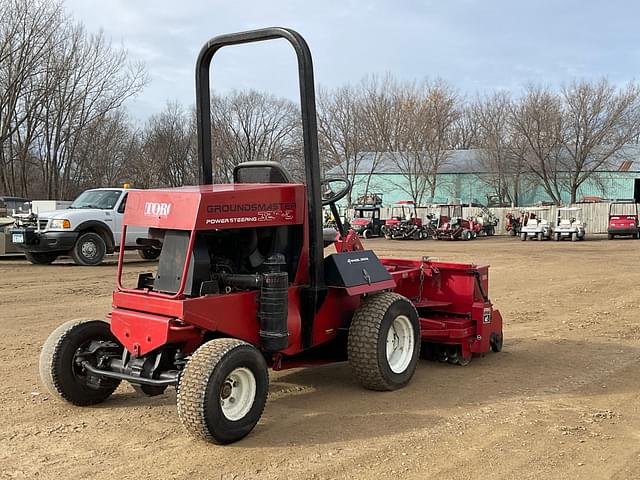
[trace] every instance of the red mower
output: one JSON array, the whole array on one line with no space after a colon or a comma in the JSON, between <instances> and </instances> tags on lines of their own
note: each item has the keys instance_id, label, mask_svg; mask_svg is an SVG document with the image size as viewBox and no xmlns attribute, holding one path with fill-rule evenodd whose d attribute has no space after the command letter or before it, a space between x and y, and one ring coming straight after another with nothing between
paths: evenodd
<instances>
[{"instance_id":1,"label":"red mower","mask_svg":"<svg viewBox=\"0 0 640 480\"><path fill-rule=\"evenodd\" d=\"M392 214L385 222L381 230L386 239L401 240L420 240L429 238L429 230L423 224L422 219L418 217L415 202L411 200L403 200L397 202L390 207ZM400 209L401 215L393 215Z\"/></svg>"},{"instance_id":2,"label":"red mower","mask_svg":"<svg viewBox=\"0 0 640 480\"><path fill-rule=\"evenodd\" d=\"M640 238L640 229L638 213L638 204L633 200L617 200L609 204L609 214L608 227L607 231L609 240L613 239L617 236L631 236L636 239Z\"/></svg>"},{"instance_id":3,"label":"red mower","mask_svg":"<svg viewBox=\"0 0 640 480\"><path fill-rule=\"evenodd\" d=\"M134 285L124 285L124 250L120 252L109 323L103 320L69 321L54 331L43 346L39 369L44 383L58 398L83 407L105 401L124 379L145 395L159 395L169 386L177 387L177 413L186 430L195 437L222 444L234 442L249 434L261 416L267 400L269 367L275 370L347 360L356 379L367 389L384 391L402 388L412 379L422 349L429 356L464 366L476 354L502 350L502 318L489 299L488 266L433 261L378 258L373 251L364 250L356 234L342 225L335 203L348 193L351 182L341 179L320 180L312 60L307 44L297 32L279 27L214 37L201 50L196 69L198 146L202 185L130 192L121 235L129 228L150 227L152 236L148 241L161 250L156 272L141 273ZM212 148L210 110L210 62L220 47L279 38L289 40L297 54L301 98L306 184L295 183L279 163L255 162L238 165L233 172L234 184L212 184ZM322 205L330 205L337 222L336 252L324 258L322 236Z\"/></svg>"},{"instance_id":4,"label":"red mower","mask_svg":"<svg viewBox=\"0 0 640 480\"><path fill-rule=\"evenodd\" d=\"M440 205L440 215L439 226L436 233L436 238L442 240L471 240L477 237L481 230L481 225L469 219L463 219L462 205Z\"/></svg>"}]
</instances>

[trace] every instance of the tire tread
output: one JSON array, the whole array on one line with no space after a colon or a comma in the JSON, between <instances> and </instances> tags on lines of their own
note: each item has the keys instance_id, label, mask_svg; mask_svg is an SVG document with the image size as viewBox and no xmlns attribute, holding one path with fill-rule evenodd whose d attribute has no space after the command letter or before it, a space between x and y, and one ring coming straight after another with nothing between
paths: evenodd
<instances>
[{"instance_id":1,"label":"tire tread","mask_svg":"<svg viewBox=\"0 0 640 480\"><path fill-rule=\"evenodd\" d=\"M222 444L212 434L207 426L206 413L206 393L209 381L215 369L225 356L234 349L251 345L244 341L232 338L220 338L209 341L198 348L187 363L180 380L177 395L177 408L179 417L186 430L194 437L207 441Z\"/></svg>"},{"instance_id":2,"label":"tire tread","mask_svg":"<svg viewBox=\"0 0 640 480\"><path fill-rule=\"evenodd\" d=\"M376 294L363 302L354 314L348 336L348 357L351 368L355 376L365 388L380 391L387 391L396 388L385 379L378 364L378 355L377 344L380 333L381 321L390 306L397 301L407 302L415 310L414 305L402 295L392 292L385 292ZM417 341L418 351L421 343Z\"/></svg>"}]
</instances>

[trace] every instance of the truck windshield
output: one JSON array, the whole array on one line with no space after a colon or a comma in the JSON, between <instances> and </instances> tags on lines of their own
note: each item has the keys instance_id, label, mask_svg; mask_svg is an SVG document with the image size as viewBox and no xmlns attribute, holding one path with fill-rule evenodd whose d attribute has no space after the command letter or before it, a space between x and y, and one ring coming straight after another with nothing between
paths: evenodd
<instances>
[{"instance_id":1,"label":"truck windshield","mask_svg":"<svg viewBox=\"0 0 640 480\"><path fill-rule=\"evenodd\" d=\"M121 194L120 190L93 190L89 191L86 191L79 195L72 203L69 208L76 209L113 209L115 206Z\"/></svg>"}]
</instances>

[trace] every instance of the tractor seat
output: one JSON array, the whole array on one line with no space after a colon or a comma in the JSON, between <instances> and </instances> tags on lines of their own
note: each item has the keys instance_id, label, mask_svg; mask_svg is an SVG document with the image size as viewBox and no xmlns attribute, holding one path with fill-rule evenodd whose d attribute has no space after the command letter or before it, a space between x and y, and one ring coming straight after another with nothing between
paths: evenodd
<instances>
[{"instance_id":1,"label":"tractor seat","mask_svg":"<svg viewBox=\"0 0 640 480\"><path fill-rule=\"evenodd\" d=\"M258 161L241 163L234 167L233 174L234 183L294 183L293 179L279 162L263 161L259 162Z\"/></svg>"}]
</instances>

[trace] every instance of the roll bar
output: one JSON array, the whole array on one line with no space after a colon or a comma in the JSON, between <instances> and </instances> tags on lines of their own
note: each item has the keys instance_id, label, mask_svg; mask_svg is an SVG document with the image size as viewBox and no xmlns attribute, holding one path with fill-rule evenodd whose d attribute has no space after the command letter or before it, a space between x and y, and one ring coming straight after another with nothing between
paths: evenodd
<instances>
[{"instance_id":1,"label":"roll bar","mask_svg":"<svg viewBox=\"0 0 640 480\"><path fill-rule=\"evenodd\" d=\"M198 57L196 67L196 95L198 147L198 154L201 165L200 184L213 184L212 169L212 156L210 86L210 67L213 56L221 47L285 38L293 47L297 56L303 138L306 183L307 189L309 252L309 275L310 287L308 293L313 304L313 316L321 304L326 292L323 269L322 211L321 204L320 173L314 81L312 58L308 45L302 36L294 30L280 27L262 29L215 36L203 46Z\"/></svg>"}]
</instances>

